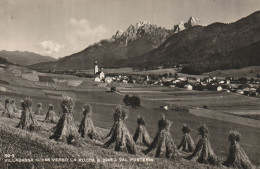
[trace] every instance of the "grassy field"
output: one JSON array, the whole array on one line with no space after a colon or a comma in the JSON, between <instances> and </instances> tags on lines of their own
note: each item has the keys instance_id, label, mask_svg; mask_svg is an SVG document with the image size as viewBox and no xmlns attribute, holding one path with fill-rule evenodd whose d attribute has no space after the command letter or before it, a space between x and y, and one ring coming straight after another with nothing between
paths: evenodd
<instances>
[{"instance_id":1,"label":"grassy field","mask_svg":"<svg viewBox=\"0 0 260 169\"><path fill-rule=\"evenodd\" d=\"M123 104L122 100L125 94L137 94L141 99L141 107L136 109L128 107L129 113L129 117L126 124L131 134L134 134L137 125L136 121L139 114L145 118L147 129L151 136L154 137L157 130L157 122L161 117L161 113L165 114L167 119L173 121L171 132L176 145L180 143L182 136L181 128L184 122L189 124L193 130L191 134L195 142L199 136L196 131L201 123L205 123L209 128L210 132L210 139L213 149L221 161L224 161L228 153L229 144L228 141L228 133L231 129L239 131L242 136L241 145L254 165L260 166L260 148L259 144L260 126L258 120L254 121L256 125L248 125L248 118L235 116L239 111L242 116L250 110L251 115L260 111L260 104L258 99L222 92L211 92L189 91L181 89L156 86L132 84L112 84L117 87L118 93L113 93L107 92L109 88L94 82L90 79L82 79L83 83L78 88L62 86L56 89L52 88L26 86L27 82L19 77L13 77L10 71L0 72L0 76L6 76L10 84L5 87L16 89L26 94L0 92L1 99L12 98L16 100L17 106L19 108L20 99L24 99L26 96L32 98L35 111L37 103L42 102L44 112L47 112L47 108L48 104L52 103L56 112L60 112L60 99L56 97L44 94L45 90L56 92L62 92L73 97L76 101L74 116L78 123L83 116L81 111L83 104L90 103L93 107L93 121L101 135L107 133L112 126L114 109L117 104ZM94 156L102 158L109 157L113 157L117 158L124 157L128 158L133 157L123 153L117 153L111 150L107 150L96 144L87 142L84 148L69 146L63 143L48 140L48 137L51 133L50 128L53 126L42 123L44 130L39 133L29 133L13 127L18 123L18 119L11 120L5 118L1 118L0 123L1 138L0 142L2 145L1 151L4 153L16 153L16 157L34 157L39 155L43 157L61 157L62 154L67 157L75 157L79 156L89 158ZM115 162L111 163L65 164L56 164L63 167L68 166L73 169L77 165L94 168L112 168L116 167L120 168L124 167L129 168L158 168L205 168L210 167L187 161L176 162L165 159L155 159L154 163L125 163ZM171 105L172 110L165 111L159 107L165 105ZM77 77L69 76L62 76L58 78L78 79ZM32 164L36 167L42 165L46 168L52 164ZM139 152L138 157L148 157ZM202 109L203 105L207 105L208 109ZM25 147L29 145L30 149ZM214 114L219 118L215 118ZM189 112L185 111L187 108ZM3 147L10 147L8 149Z\"/></svg>"},{"instance_id":2,"label":"grassy field","mask_svg":"<svg viewBox=\"0 0 260 169\"><path fill-rule=\"evenodd\" d=\"M117 69L103 69L104 72L110 74L130 74L141 75L154 74L159 75L157 74L172 73L172 74L176 73L176 69L173 68L163 69L150 70L144 71L134 70L131 68L119 68ZM90 70L85 70L84 72L89 74L93 74L94 70L92 69Z\"/></svg>"},{"instance_id":3,"label":"grassy field","mask_svg":"<svg viewBox=\"0 0 260 169\"><path fill-rule=\"evenodd\" d=\"M251 77L256 78L257 74L259 74L260 72L260 66L249 66L251 67L247 67L239 69L233 69L223 70L219 70L207 73L202 74L208 76L210 76L208 75L219 77Z\"/></svg>"}]
</instances>

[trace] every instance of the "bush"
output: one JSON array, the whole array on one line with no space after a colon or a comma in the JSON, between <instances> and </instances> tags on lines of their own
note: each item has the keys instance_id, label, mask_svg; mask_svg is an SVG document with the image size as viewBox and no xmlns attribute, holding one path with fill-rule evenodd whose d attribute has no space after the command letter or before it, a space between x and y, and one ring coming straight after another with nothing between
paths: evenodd
<instances>
[{"instance_id":1,"label":"bush","mask_svg":"<svg viewBox=\"0 0 260 169\"><path fill-rule=\"evenodd\" d=\"M141 101L139 97L134 95L135 96L131 96L131 98L129 95L125 95L124 99L123 97L123 102L124 102L126 106L130 105L135 108L138 107L142 106L140 105Z\"/></svg>"},{"instance_id":2,"label":"bush","mask_svg":"<svg viewBox=\"0 0 260 169\"><path fill-rule=\"evenodd\" d=\"M129 95L125 95L124 99L123 97L123 102L124 102L126 106L130 104L129 98L130 99Z\"/></svg>"},{"instance_id":3,"label":"bush","mask_svg":"<svg viewBox=\"0 0 260 169\"><path fill-rule=\"evenodd\" d=\"M112 93L116 92L116 87L111 87L110 92Z\"/></svg>"},{"instance_id":4,"label":"bush","mask_svg":"<svg viewBox=\"0 0 260 169\"><path fill-rule=\"evenodd\" d=\"M238 78L238 81L243 84L245 84L247 82L247 78L245 77L242 77Z\"/></svg>"},{"instance_id":5,"label":"bush","mask_svg":"<svg viewBox=\"0 0 260 169\"><path fill-rule=\"evenodd\" d=\"M203 105L204 110L205 109L208 109L208 106L207 105Z\"/></svg>"}]
</instances>

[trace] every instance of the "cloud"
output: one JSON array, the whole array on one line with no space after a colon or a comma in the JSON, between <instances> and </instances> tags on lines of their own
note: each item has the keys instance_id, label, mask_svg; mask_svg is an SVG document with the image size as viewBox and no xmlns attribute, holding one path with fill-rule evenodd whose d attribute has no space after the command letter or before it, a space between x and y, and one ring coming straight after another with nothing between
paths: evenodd
<instances>
[{"instance_id":1,"label":"cloud","mask_svg":"<svg viewBox=\"0 0 260 169\"><path fill-rule=\"evenodd\" d=\"M86 48L87 46L97 42L103 39L105 39L109 37L109 32L107 28L102 25L98 25L93 27L87 19L82 19L78 20L74 18L69 19L69 23L71 28L71 32L69 36L68 36L72 46L71 47L75 49L73 50L80 50Z\"/></svg>"},{"instance_id":2,"label":"cloud","mask_svg":"<svg viewBox=\"0 0 260 169\"><path fill-rule=\"evenodd\" d=\"M59 52L61 51L59 50L63 48L63 46L50 40L46 40L48 41L44 41L40 42L40 46L44 49L44 53L50 55L54 55Z\"/></svg>"}]
</instances>

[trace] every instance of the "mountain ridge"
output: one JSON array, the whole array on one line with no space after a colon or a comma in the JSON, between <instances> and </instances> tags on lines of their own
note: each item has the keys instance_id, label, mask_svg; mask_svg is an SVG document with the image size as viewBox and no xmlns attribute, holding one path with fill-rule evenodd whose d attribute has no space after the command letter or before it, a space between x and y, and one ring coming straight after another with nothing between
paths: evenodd
<instances>
[{"instance_id":1,"label":"mountain ridge","mask_svg":"<svg viewBox=\"0 0 260 169\"><path fill-rule=\"evenodd\" d=\"M33 64L45 62L50 61L55 61L56 59L49 56L43 56L33 52L23 51L9 51L4 50L0 51L0 57L5 59L11 63L20 65L25 66L27 66Z\"/></svg>"},{"instance_id":2,"label":"mountain ridge","mask_svg":"<svg viewBox=\"0 0 260 169\"><path fill-rule=\"evenodd\" d=\"M198 74L219 69L234 68L239 68L247 66L253 66L260 64L260 54L258 49L260 40L260 10L235 22L229 24L219 23L214 23L207 26L195 26L187 30L182 31L169 37L160 47L148 53L138 57L138 62L134 57L130 63L120 63L124 65L141 67L150 69L163 64L166 67L180 64L189 65L188 68L183 70L190 70L183 73L192 73L192 69ZM251 56L249 58L245 55ZM243 62L239 61L243 59Z\"/></svg>"}]
</instances>

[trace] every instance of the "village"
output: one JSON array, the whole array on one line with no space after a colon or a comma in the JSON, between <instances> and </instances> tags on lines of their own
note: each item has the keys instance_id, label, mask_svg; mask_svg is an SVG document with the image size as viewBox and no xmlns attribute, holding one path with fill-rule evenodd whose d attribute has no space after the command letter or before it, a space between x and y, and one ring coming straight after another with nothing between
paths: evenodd
<instances>
[{"instance_id":1,"label":"village","mask_svg":"<svg viewBox=\"0 0 260 169\"><path fill-rule=\"evenodd\" d=\"M257 75L257 77L248 79L245 77L233 78L235 77L223 77L219 78L210 76L208 77L201 77L201 78L193 76L193 77L186 75L180 75L176 73L155 74L141 75L123 75L118 74L118 75L113 74L106 76L102 68L100 72L98 68L97 62L95 62L94 75L94 81L102 83L110 84L113 82L121 82L125 84L130 83L146 84L164 86L174 88L174 87L183 88L187 90L210 91L218 91L218 92L222 91L230 93L231 92L236 93L242 95L254 97L259 97L260 91L260 80Z\"/></svg>"}]
</instances>

